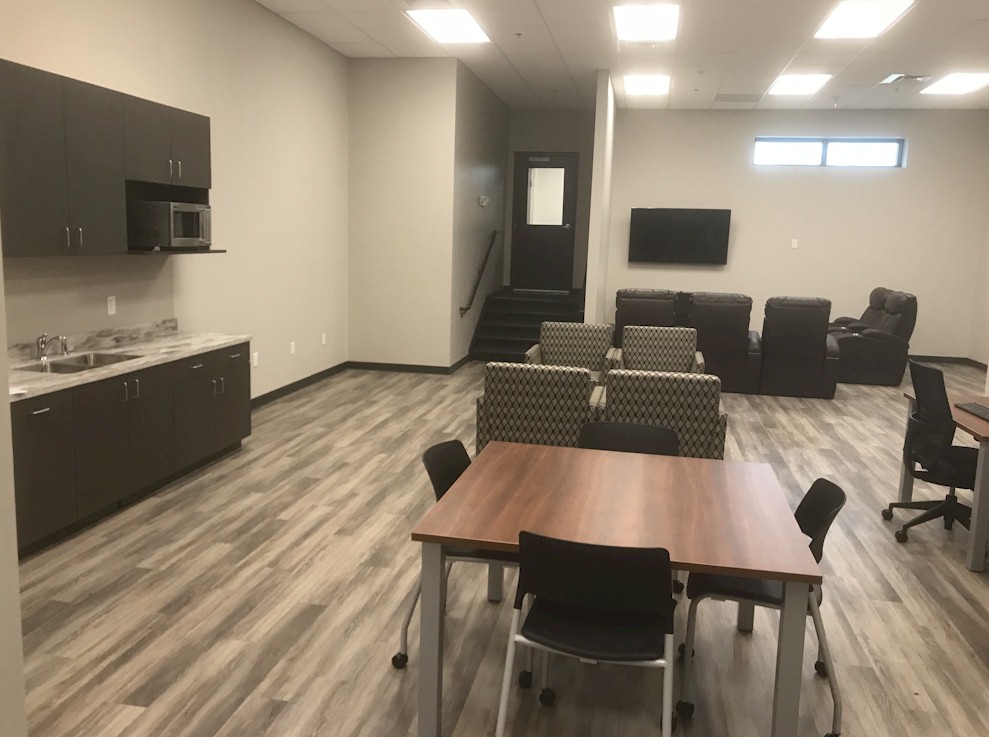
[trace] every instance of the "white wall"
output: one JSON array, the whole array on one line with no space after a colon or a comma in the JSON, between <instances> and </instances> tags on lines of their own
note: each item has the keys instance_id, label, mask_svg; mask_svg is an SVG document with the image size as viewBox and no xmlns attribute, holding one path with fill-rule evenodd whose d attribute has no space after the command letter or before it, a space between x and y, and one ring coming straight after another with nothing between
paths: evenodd
<instances>
[{"instance_id":1,"label":"white wall","mask_svg":"<svg viewBox=\"0 0 989 737\"><path fill-rule=\"evenodd\" d=\"M503 231L497 238L471 310L461 318L459 308L467 304L493 230L503 230L507 170L505 156L508 144L509 110L463 63L457 65L454 171L454 208L453 212L451 330L449 365L453 365L468 354L472 336L483 307L486 295L498 290L501 284ZM482 207L478 200L482 195L488 198L488 204Z\"/></svg>"},{"instance_id":2,"label":"white wall","mask_svg":"<svg viewBox=\"0 0 989 737\"><path fill-rule=\"evenodd\" d=\"M585 297L584 318L586 322L602 322L606 320L606 308L608 300L608 269L610 246L611 201L612 197L615 102L614 91L609 71L598 70L595 118L595 131L590 210L590 233L587 258L591 266L588 270Z\"/></svg>"},{"instance_id":3,"label":"white wall","mask_svg":"<svg viewBox=\"0 0 989 737\"><path fill-rule=\"evenodd\" d=\"M228 249L228 254L172 256L166 266L130 264L124 258L100 260L106 271L94 276L95 262L79 267L93 278L65 276L70 264L52 259L23 266L8 259L11 339L29 339L39 328L69 332L61 326L85 322L82 330L134 323L177 316L181 330L250 333L262 361L251 377L254 397L347 360L347 62L343 57L251 0L104 0L84 3L73 0L0 0L0 57L204 114L211 118L214 225L214 248ZM118 295L118 315L111 321L99 312L108 294ZM288 341L297 341L297 355L289 356ZM70 284L71 299L65 300L60 285ZM327 347L319 344L322 332L327 333Z\"/></svg>"},{"instance_id":4,"label":"white wall","mask_svg":"<svg viewBox=\"0 0 989 737\"><path fill-rule=\"evenodd\" d=\"M594 153L595 120L593 111L523 110L511 112L509 138L507 200L505 227L505 260L503 283L510 284L511 232L511 204L513 200L514 178L514 156L516 152L578 152L577 214L575 224L575 243L572 287L583 288L587 269L587 254L591 195L592 165Z\"/></svg>"},{"instance_id":5,"label":"white wall","mask_svg":"<svg viewBox=\"0 0 989 737\"><path fill-rule=\"evenodd\" d=\"M919 316L910 351L917 354L969 357L986 360L985 328L982 341L972 341L974 306L981 303L982 252L986 248L989 184L989 111L635 111L623 110L616 115L613 203L608 273L609 317L613 317L615 291L623 286L742 292L754 298L753 327L761 330L763 304L772 295L811 295L831 298L833 315L860 315L872 287L881 285L914 293L918 296ZM728 264L724 267L627 264L629 212L631 207L691 207L732 208ZM907 167L890 170L754 167L751 163L753 140L758 135L895 136L908 140ZM790 249L791 238L799 238L799 248Z\"/></svg>"},{"instance_id":6,"label":"white wall","mask_svg":"<svg viewBox=\"0 0 989 737\"><path fill-rule=\"evenodd\" d=\"M451 271L454 201L454 148L457 82L457 60L450 59L352 59L350 70L350 258L349 265L350 357L351 361L449 367L451 354Z\"/></svg>"}]
</instances>

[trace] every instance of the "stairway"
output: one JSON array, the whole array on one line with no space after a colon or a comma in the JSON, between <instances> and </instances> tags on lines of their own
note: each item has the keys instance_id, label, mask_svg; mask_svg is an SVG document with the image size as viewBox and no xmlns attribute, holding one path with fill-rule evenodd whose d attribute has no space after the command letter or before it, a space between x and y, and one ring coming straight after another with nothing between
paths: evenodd
<instances>
[{"instance_id":1,"label":"stairway","mask_svg":"<svg viewBox=\"0 0 989 737\"><path fill-rule=\"evenodd\" d=\"M584 295L582 290L574 290L569 293L550 293L505 289L487 297L471 345L470 360L489 361L522 362L527 349L539 342L540 323L546 321L579 322L583 320Z\"/></svg>"}]
</instances>

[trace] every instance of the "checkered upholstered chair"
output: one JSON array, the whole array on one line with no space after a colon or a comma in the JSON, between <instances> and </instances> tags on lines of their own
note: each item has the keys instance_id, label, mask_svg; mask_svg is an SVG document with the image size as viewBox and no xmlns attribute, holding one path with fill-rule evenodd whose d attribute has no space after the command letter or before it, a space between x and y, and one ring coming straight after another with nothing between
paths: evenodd
<instances>
[{"instance_id":1,"label":"checkered upholstered chair","mask_svg":"<svg viewBox=\"0 0 989 737\"><path fill-rule=\"evenodd\" d=\"M622 348L611 351L613 365L608 368L621 368L633 370L693 373L704 373L704 359L702 354L696 351L697 339L697 332L695 328L675 327L625 326Z\"/></svg>"},{"instance_id":2,"label":"checkered upholstered chair","mask_svg":"<svg viewBox=\"0 0 989 737\"><path fill-rule=\"evenodd\" d=\"M540 342L525 353L525 363L537 365L578 367L588 369L595 383L599 383L603 372L608 369L607 359L613 336L613 326L608 324L560 322L542 322L540 330Z\"/></svg>"},{"instance_id":3,"label":"checkered upholstered chair","mask_svg":"<svg viewBox=\"0 0 989 737\"><path fill-rule=\"evenodd\" d=\"M588 368L535 365L493 362L486 364L484 394L476 400L476 451L480 452L485 445L492 440L545 445L576 447L582 425L592 419L602 391L594 386Z\"/></svg>"},{"instance_id":4,"label":"checkered upholstered chair","mask_svg":"<svg viewBox=\"0 0 989 737\"><path fill-rule=\"evenodd\" d=\"M719 378L713 375L616 369L609 372L606 388L598 405L597 420L607 422L633 423L666 427L675 430L679 439L681 456L718 459L723 459L728 415L720 410L721 383Z\"/></svg>"}]
</instances>

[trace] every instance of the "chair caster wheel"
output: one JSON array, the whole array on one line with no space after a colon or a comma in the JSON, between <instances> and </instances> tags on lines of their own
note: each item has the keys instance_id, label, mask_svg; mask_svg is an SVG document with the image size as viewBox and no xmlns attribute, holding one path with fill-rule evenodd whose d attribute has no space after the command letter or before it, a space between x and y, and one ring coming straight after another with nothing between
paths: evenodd
<instances>
[{"instance_id":1,"label":"chair caster wheel","mask_svg":"<svg viewBox=\"0 0 989 737\"><path fill-rule=\"evenodd\" d=\"M828 674L826 666L824 662L820 660L817 660L814 665L817 675L824 678L828 678Z\"/></svg>"},{"instance_id":2,"label":"chair caster wheel","mask_svg":"<svg viewBox=\"0 0 989 737\"><path fill-rule=\"evenodd\" d=\"M675 579L672 583L673 593L682 593L684 590L684 586L683 582Z\"/></svg>"},{"instance_id":3,"label":"chair caster wheel","mask_svg":"<svg viewBox=\"0 0 989 737\"><path fill-rule=\"evenodd\" d=\"M693 703L682 701L678 701L676 705L676 713L686 719L691 718L695 710L695 706Z\"/></svg>"},{"instance_id":4,"label":"chair caster wheel","mask_svg":"<svg viewBox=\"0 0 989 737\"><path fill-rule=\"evenodd\" d=\"M897 542L904 543L908 541L908 533L904 530L900 530L895 532L894 536Z\"/></svg>"},{"instance_id":5,"label":"chair caster wheel","mask_svg":"<svg viewBox=\"0 0 989 737\"><path fill-rule=\"evenodd\" d=\"M892 510L887 508L882 511L882 518L887 521L892 520L894 515Z\"/></svg>"},{"instance_id":6,"label":"chair caster wheel","mask_svg":"<svg viewBox=\"0 0 989 737\"><path fill-rule=\"evenodd\" d=\"M404 669L408 662L408 655L405 653L398 653L392 657L391 662L394 668L400 670Z\"/></svg>"},{"instance_id":7,"label":"chair caster wheel","mask_svg":"<svg viewBox=\"0 0 989 737\"><path fill-rule=\"evenodd\" d=\"M556 693L550 688L543 688L539 696L540 703L545 707L552 707L556 701Z\"/></svg>"},{"instance_id":8,"label":"chair caster wheel","mask_svg":"<svg viewBox=\"0 0 989 737\"><path fill-rule=\"evenodd\" d=\"M533 681L533 675L531 671L520 671L518 678L518 683L519 687L523 689L527 689L531 688Z\"/></svg>"}]
</instances>

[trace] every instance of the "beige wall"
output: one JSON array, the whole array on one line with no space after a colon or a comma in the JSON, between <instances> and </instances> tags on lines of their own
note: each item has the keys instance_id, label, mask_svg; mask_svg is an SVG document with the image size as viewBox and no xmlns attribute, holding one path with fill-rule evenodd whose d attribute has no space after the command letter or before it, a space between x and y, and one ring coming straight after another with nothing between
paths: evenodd
<instances>
[{"instance_id":1,"label":"beige wall","mask_svg":"<svg viewBox=\"0 0 989 737\"><path fill-rule=\"evenodd\" d=\"M613 316L615 291L623 286L743 292L754 298L753 327L761 330L763 304L772 295L817 295L832 299L832 315L860 314L873 286L882 285L917 294L920 314L910 350L919 354L986 358L985 329L981 342L972 339L974 313L981 301L982 252L986 247L989 188L989 111L630 111L619 111L616 120L613 201L608 276L609 318ZM631 207L704 207L733 209L727 267L627 264L629 212ZM907 139L908 159L904 169L885 170L755 167L751 164L753 139L758 135L896 136ZM792 238L800 239L797 250L790 247Z\"/></svg>"},{"instance_id":2,"label":"beige wall","mask_svg":"<svg viewBox=\"0 0 989 737\"><path fill-rule=\"evenodd\" d=\"M606 310L608 301L607 282L610 242L611 205L613 179L613 166L615 99L610 73L606 70L598 70L595 118L595 133L589 222L590 232L587 257L591 266L588 270L585 297L585 322L602 322L606 320Z\"/></svg>"},{"instance_id":3,"label":"beige wall","mask_svg":"<svg viewBox=\"0 0 989 737\"><path fill-rule=\"evenodd\" d=\"M573 278L572 287L583 288L587 269L589 217L591 199L592 163L594 156L595 117L593 111L525 110L511 112L509 141L507 210L505 224L505 263L503 279L507 285L510 281L511 233L511 207L513 188L514 152L578 152L578 193Z\"/></svg>"},{"instance_id":4,"label":"beige wall","mask_svg":"<svg viewBox=\"0 0 989 737\"><path fill-rule=\"evenodd\" d=\"M261 363L252 376L252 393L257 396L347 360L347 163L348 159L347 62L343 57L251 0L104 0L84 3L65 0L0 0L0 57L211 116L214 225L214 248L228 249L228 254L173 256L156 263L150 258L49 259L29 263L7 259L10 339L28 339L42 330L66 332L137 323L176 316L181 330L250 333ZM109 318L104 307L109 293L118 297L118 315ZM288 355L291 340L297 341L297 355Z\"/></svg>"},{"instance_id":5,"label":"beige wall","mask_svg":"<svg viewBox=\"0 0 989 737\"><path fill-rule=\"evenodd\" d=\"M355 361L433 366L450 366L451 346L451 260L454 202L454 147L457 82L456 59L360 59L350 62L350 259L349 263L350 359Z\"/></svg>"},{"instance_id":6,"label":"beige wall","mask_svg":"<svg viewBox=\"0 0 989 737\"><path fill-rule=\"evenodd\" d=\"M451 340L449 366L467 356L474 330L483 307L485 296L499 289L501 284L503 231L496 240L472 309L461 318L459 308L466 305L485 254L491 231L504 229L506 174L505 152L508 144L509 110L464 64L459 64L457 72L454 168L454 198L452 260ZM482 195L488 198L488 204L482 207L478 200Z\"/></svg>"}]
</instances>

